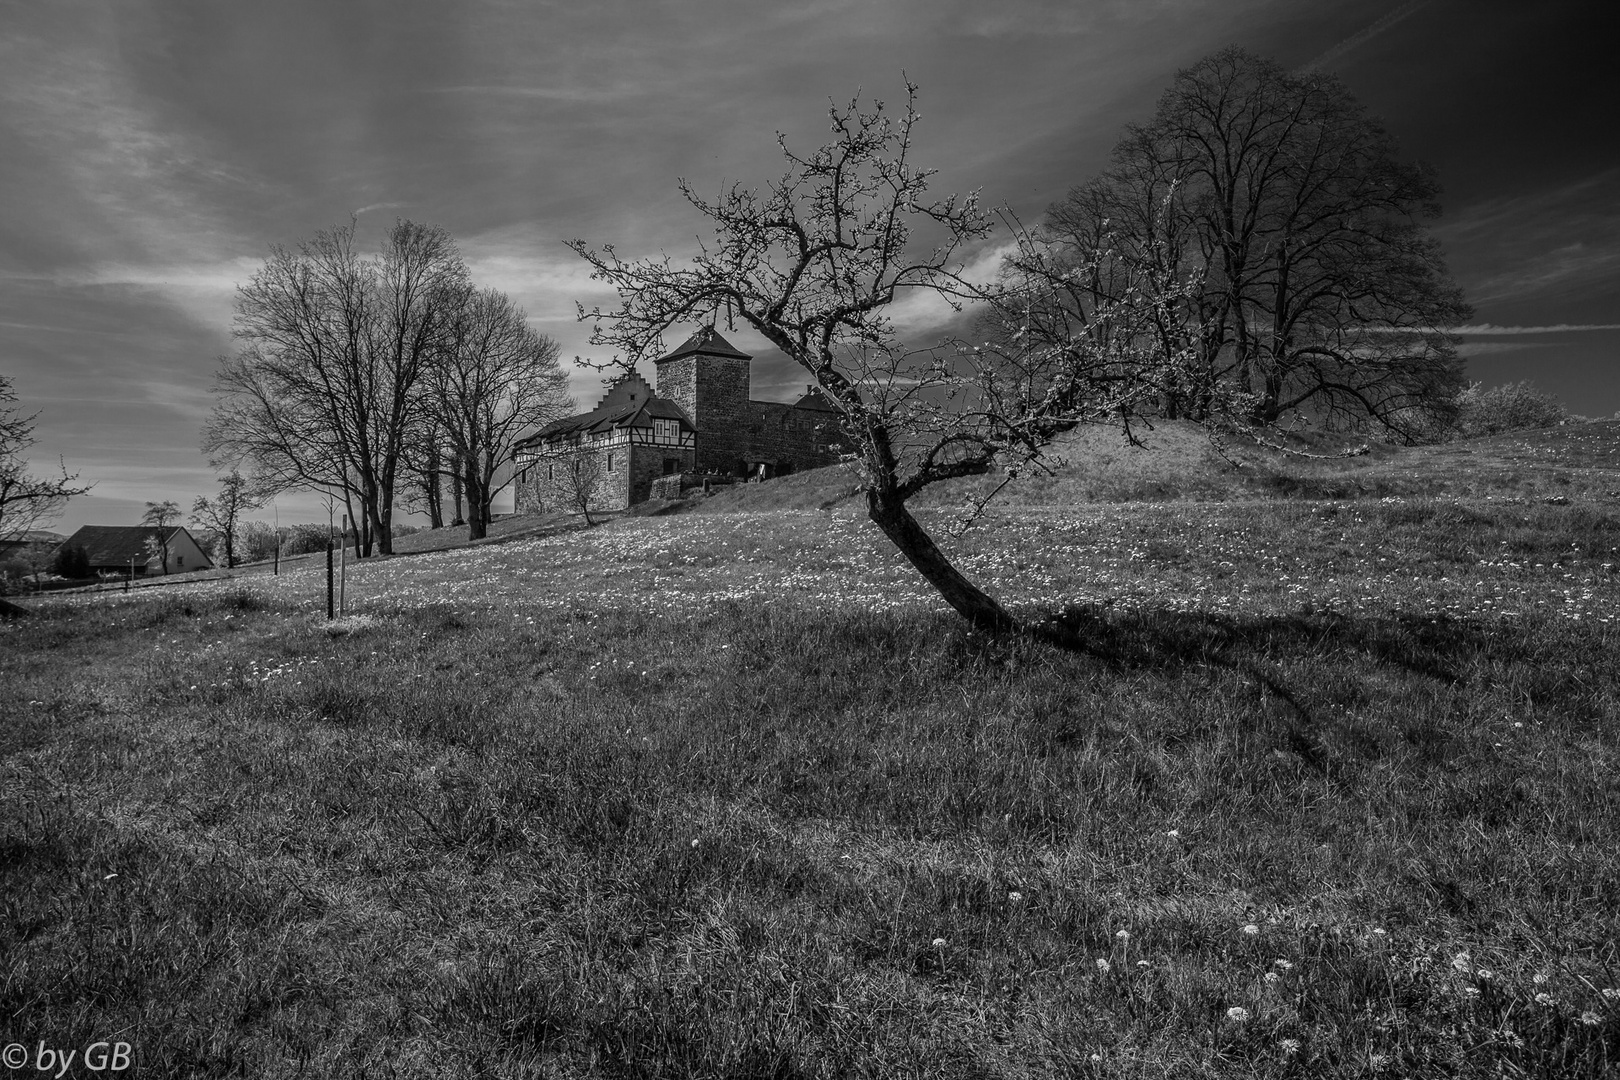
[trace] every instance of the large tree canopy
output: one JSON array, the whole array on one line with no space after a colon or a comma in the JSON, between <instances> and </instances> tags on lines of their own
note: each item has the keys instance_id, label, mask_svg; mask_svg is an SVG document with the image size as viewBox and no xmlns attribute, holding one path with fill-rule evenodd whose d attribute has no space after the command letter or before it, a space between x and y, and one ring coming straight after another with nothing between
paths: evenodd
<instances>
[{"instance_id":1,"label":"large tree canopy","mask_svg":"<svg viewBox=\"0 0 1620 1080\"><path fill-rule=\"evenodd\" d=\"M390 230L378 255L366 259L355 250L355 224L325 231L293 250L277 247L250 283L238 289L236 333L244 348L221 365L217 386L221 401L204 437L204 448L224 460L249 459L267 488L301 487L321 491L347 502L383 554L390 554L393 505L406 440L419 425L425 374L446 347L467 286L467 271L453 242L444 229L401 221Z\"/></svg>"},{"instance_id":2,"label":"large tree canopy","mask_svg":"<svg viewBox=\"0 0 1620 1080\"><path fill-rule=\"evenodd\" d=\"M1048 259L1086 269L1072 278L1064 296L1069 312L1122 301L1128 288L1158 289L1164 300L1160 342L1167 351L1191 348L1202 388L1225 386L1248 395L1250 419L1271 424L1293 411L1327 422L1374 423L1403 438L1434 430L1463 386L1460 360L1445 330L1470 314L1422 220L1438 213L1438 184L1427 167L1399 162L1393 139L1336 78L1318 72L1297 73L1231 47L1179 73L1150 123L1131 127L1115 149L1113 167L1054 206L1032 238ZM1206 416L1208 400L1169 394L1162 406L1173 415Z\"/></svg>"}]
</instances>

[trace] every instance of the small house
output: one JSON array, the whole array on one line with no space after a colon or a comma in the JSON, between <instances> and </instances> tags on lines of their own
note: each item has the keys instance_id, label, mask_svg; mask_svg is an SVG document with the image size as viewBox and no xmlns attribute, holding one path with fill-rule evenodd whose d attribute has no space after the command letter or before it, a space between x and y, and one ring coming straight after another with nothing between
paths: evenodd
<instances>
[{"instance_id":1,"label":"small house","mask_svg":"<svg viewBox=\"0 0 1620 1080\"><path fill-rule=\"evenodd\" d=\"M214 564L190 533L183 526L171 526L162 530L149 526L111 526L90 525L82 527L64 542L70 546L83 547L92 572L142 576L182 573L213 568ZM167 547L167 564L161 560L162 550Z\"/></svg>"}]
</instances>

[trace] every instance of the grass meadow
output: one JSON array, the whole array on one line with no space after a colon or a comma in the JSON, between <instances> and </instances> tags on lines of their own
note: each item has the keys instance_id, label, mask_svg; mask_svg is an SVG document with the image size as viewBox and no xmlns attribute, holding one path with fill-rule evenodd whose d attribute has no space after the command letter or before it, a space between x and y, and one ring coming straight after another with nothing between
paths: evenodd
<instances>
[{"instance_id":1,"label":"grass meadow","mask_svg":"<svg viewBox=\"0 0 1620 1080\"><path fill-rule=\"evenodd\" d=\"M0 629L0 1042L70 1048L123 1039L139 1076L1084 1077L1612 1076L1620 1073L1620 502L1504 497L1496 494L1007 506L949 542L962 568L1027 615L1067 622L1105 656L975 633L947 612L849 507L633 517L588 530L368 563L352 569L349 616L328 624L317 570L53 601Z\"/></svg>"}]
</instances>

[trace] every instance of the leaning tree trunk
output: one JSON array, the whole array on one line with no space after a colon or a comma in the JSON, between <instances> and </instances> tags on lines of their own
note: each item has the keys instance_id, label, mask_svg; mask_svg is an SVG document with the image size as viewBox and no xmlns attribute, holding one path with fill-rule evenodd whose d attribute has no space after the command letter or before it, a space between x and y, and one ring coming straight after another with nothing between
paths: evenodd
<instances>
[{"instance_id":1,"label":"leaning tree trunk","mask_svg":"<svg viewBox=\"0 0 1620 1080\"><path fill-rule=\"evenodd\" d=\"M1000 631L1018 630L1020 624L994 599L974 585L953 566L931 537L894 493L875 488L868 490L869 516L913 567L933 586L953 609L977 628Z\"/></svg>"}]
</instances>

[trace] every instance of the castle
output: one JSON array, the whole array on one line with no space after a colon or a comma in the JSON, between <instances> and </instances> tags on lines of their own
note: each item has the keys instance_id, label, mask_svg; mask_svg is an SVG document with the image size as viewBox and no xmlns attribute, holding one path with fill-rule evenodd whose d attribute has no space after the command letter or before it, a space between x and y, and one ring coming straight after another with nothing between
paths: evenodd
<instances>
[{"instance_id":1,"label":"castle","mask_svg":"<svg viewBox=\"0 0 1620 1080\"><path fill-rule=\"evenodd\" d=\"M656 360L657 390L633 371L616 381L592 411L559 420L520 441L514 449L517 512L578 509L575 490L586 490L591 510L620 510L651 498L657 480L660 494L677 494L682 486L712 479L766 478L835 463L844 444L835 406L814 387L792 404L750 399L750 356L736 349L712 327L704 327L670 353Z\"/></svg>"}]
</instances>

